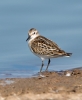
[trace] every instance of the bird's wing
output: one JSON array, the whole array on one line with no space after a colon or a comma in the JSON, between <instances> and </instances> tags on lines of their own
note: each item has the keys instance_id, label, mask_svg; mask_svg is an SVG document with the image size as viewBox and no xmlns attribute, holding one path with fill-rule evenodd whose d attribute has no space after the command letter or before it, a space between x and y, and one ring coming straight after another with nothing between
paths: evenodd
<instances>
[{"instance_id":1,"label":"bird's wing","mask_svg":"<svg viewBox=\"0 0 82 100\"><path fill-rule=\"evenodd\" d=\"M59 48L59 46L54 42L42 36L40 36L36 37L33 41L32 40L31 47L34 53L41 55L48 56L52 56L53 57L57 55L61 55L60 56L64 54L65 54L65 52Z\"/></svg>"}]
</instances>

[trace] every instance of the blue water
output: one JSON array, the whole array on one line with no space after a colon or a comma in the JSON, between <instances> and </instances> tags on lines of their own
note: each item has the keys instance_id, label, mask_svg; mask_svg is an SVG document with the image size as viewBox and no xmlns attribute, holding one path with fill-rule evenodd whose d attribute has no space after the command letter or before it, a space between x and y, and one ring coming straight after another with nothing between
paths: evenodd
<instances>
[{"instance_id":1,"label":"blue water","mask_svg":"<svg viewBox=\"0 0 82 100\"><path fill-rule=\"evenodd\" d=\"M0 3L0 75L1 77L5 77L5 75L7 75L6 77L12 77L12 74L15 78L15 74L18 77L27 76L32 75L40 71L41 62L40 58L37 57L31 53L28 47L26 40L27 36L28 36L27 33L30 28L36 28L40 33L42 35L54 41L63 49L68 52L72 52L74 54L69 58L64 57L62 58L52 59L51 62L49 69L50 70L56 70L56 71L69 69L82 66L82 0L62 0L64 1L58 0L34 0L11 0L3 1L1 0ZM47 66L47 61L44 61L45 65L43 70L45 70L46 64Z\"/></svg>"}]
</instances>

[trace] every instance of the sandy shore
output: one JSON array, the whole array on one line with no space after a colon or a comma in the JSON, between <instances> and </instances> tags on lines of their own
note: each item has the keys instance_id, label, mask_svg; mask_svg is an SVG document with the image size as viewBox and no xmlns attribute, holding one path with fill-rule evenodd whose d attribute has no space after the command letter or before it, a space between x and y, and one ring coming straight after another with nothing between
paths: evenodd
<instances>
[{"instance_id":1,"label":"sandy shore","mask_svg":"<svg viewBox=\"0 0 82 100\"><path fill-rule=\"evenodd\" d=\"M36 77L26 78L21 78L1 79L0 82L0 100L82 100L82 70L80 69L73 69L75 70L60 72L44 72L41 74L45 77L39 77L41 76Z\"/></svg>"}]
</instances>

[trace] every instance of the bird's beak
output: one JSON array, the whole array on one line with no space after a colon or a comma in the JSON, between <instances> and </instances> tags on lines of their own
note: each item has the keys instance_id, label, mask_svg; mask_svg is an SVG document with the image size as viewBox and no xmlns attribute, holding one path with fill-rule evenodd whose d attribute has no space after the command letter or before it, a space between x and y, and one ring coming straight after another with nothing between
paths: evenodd
<instances>
[{"instance_id":1,"label":"bird's beak","mask_svg":"<svg viewBox=\"0 0 82 100\"><path fill-rule=\"evenodd\" d=\"M30 37L29 35L28 38L26 40L27 42L30 38Z\"/></svg>"}]
</instances>

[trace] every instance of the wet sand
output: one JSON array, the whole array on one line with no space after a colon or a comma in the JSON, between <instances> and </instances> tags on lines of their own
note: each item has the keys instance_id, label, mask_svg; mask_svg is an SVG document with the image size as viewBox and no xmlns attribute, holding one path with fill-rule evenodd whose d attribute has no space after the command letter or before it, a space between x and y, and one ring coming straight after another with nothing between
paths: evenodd
<instances>
[{"instance_id":1,"label":"wet sand","mask_svg":"<svg viewBox=\"0 0 82 100\"><path fill-rule=\"evenodd\" d=\"M0 79L0 100L82 100L82 70L80 69L74 69L72 70L65 71L59 72L44 72L41 74L45 77L38 76L36 77L26 78L12 78Z\"/></svg>"}]
</instances>

